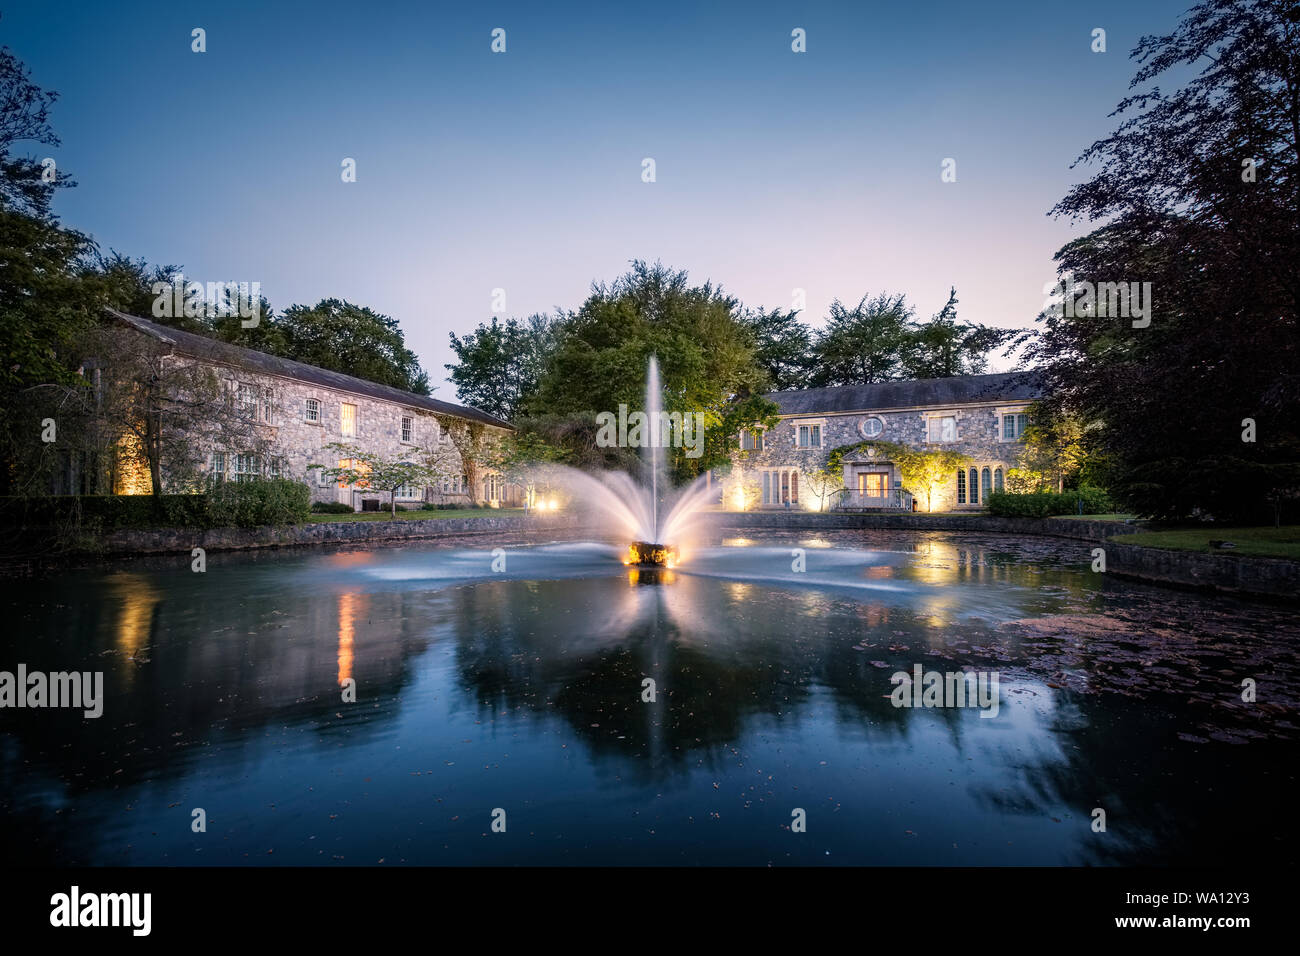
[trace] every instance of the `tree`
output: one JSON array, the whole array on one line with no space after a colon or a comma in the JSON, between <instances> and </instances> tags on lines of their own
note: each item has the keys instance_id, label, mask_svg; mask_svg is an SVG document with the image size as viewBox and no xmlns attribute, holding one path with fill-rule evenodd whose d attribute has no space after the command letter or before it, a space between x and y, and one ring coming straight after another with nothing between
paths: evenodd
<instances>
[{"instance_id":1,"label":"tree","mask_svg":"<svg viewBox=\"0 0 1300 956\"><path fill-rule=\"evenodd\" d=\"M670 473L682 484L727 461L739 428L760 423L758 412L770 416L776 406L760 397L768 378L756 360L752 336L739 319L738 301L710 283L691 285L686 272L634 260L628 273L609 284L597 284L579 310L567 321L561 341L549 359L535 395L526 405L529 415L594 419L599 411L615 414L622 403L632 410L643 410L649 356L656 355L661 369L664 411L699 415L706 435L702 455L690 458L685 448L670 448Z\"/></svg>"},{"instance_id":2,"label":"tree","mask_svg":"<svg viewBox=\"0 0 1300 956\"><path fill-rule=\"evenodd\" d=\"M546 362L561 335L565 316L552 318L536 314L521 322L513 317L501 323L495 316L462 339L453 333L449 337L458 362L445 365L456 388L458 400L507 421L513 421L525 403L535 392Z\"/></svg>"},{"instance_id":3,"label":"tree","mask_svg":"<svg viewBox=\"0 0 1300 956\"><path fill-rule=\"evenodd\" d=\"M831 468L827 465L810 467L804 471L804 479L807 490L818 500L818 511L827 511L827 499L832 497L844 488L843 472L841 468Z\"/></svg>"},{"instance_id":4,"label":"tree","mask_svg":"<svg viewBox=\"0 0 1300 956\"><path fill-rule=\"evenodd\" d=\"M934 494L949 484L956 469L969 463L969 457L957 452L948 450L931 450L905 449L894 456L893 461L898 470L904 490L923 500L925 512L931 512Z\"/></svg>"},{"instance_id":5,"label":"tree","mask_svg":"<svg viewBox=\"0 0 1300 956\"><path fill-rule=\"evenodd\" d=\"M423 395L430 394L428 375L419 365L418 357L405 346L404 337L397 320L366 307L331 298L322 300L314 306L292 305L274 320L284 337L284 356L314 366L340 372Z\"/></svg>"},{"instance_id":6,"label":"tree","mask_svg":"<svg viewBox=\"0 0 1300 956\"><path fill-rule=\"evenodd\" d=\"M479 481L483 466L494 453L496 441L484 424L448 415L434 413L443 434L447 436L459 458L460 471L465 477L472 502L479 503Z\"/></svg>"},{"instance_id":7,"label":"tree","mask_svg":"<svg viewBox=\"0 0 1300 956\"><path fill-rule=\"evenodd\" d=\"M390 518L396 517L397 490L406 485L423 485L434 481L435 472L425 464L402 457L385 456L363 450L354 444L334 442L324 446L339 455L346 463L331 467L314 463L308 466L308 470L316 470L332 480L348 486L371 487L390 495Z\"/></svg>"},{"instance_id":8,"label":"tree","mask_svg":"<svg viewBox=\"0 0 1300 956\"><path fill-rule=\"evenodd\" d=\"M61 144L49 123L49 110L58 98L58 93L41 88L32 82L28 69L5 47L0 47L0 209L41 220L51 219L50 202L53 189L75 185L73 181L40 159L12 155L15 144L26 141L54 148Z\"/></svg>"},{"instance_id":9,"label":"tree","mask_svg":"<svg viewBox=\"0 0 1300 956\"><path fill-rule=\"evenodd\" d=\"M865 295L851 310L837 299L831 304L826 326L817 336L813 349L814 362L808 383L814 387L869 384L899 378L906 372L905 357L909 342L910 323L914 310L901 294L880 293L872 299Z\"/></svg>"},{"instance_id":10,"label":"tree","mask_svg":"<svg viewBox=\"0 0 1300 956\"><path fill-rule=\"evenodd\" d=\"M1063 247L1056 255L1063 296L1041 314L1042 333L1031 342L1025 358L1042 363L1053 406L1097 424L1097 450L1110 467L1109 491L1135 513L1173 519L1207 515L1226 520L1264 520L1300 483L1300 210L1300 16L1290 0L1201 0L1169 35L1142 37L1133 54L1141 65L1117 113L1124 118L1114 132L1087 148L1078 161L1101 167L1052 208L1053 215L1101 223L1097 229ZM1172 93L1151 84L1166 71L1203 68ZM1108 297L1107 307L1087 292L1108 283L1123 283L1128 298ZM1131 291L1141 291L1150 293L1136 316Z\"/></svg>"},{"instance_id":11,"label":"tree","mask_svg":"<svg viewBox=\"0 0 1300 956\"><path fill-rule=\"evenodd\" d=\"M739 320L752 336L755 359L760 367L767 372L771 388L778 391L804 387L812 366L812 338L808 327L799 319L797 311L775 309L767 311L761 307L755 310L746 310Z\"/></svg>"},{"instance_id":12,"label":"tree","mask_svg":"<svg viewBox=\"0 0 1300 956\"><path fill-rule=\"evenodd\" d=\"M79 389L82 418L96 424L85 432L95 438L91 449L109 445L115 460L115 491L148 492L156 497L167 491L194 490L208 471L209 454L216 451L262 456L270 446L270 435L236 398L231 382L209 365L174 354L169 347L128 329L106 326L87 335L82 345L89 371L99 370L98 385L92 373L89 386Z\"/></svg>"},{"instance_id":13,"label":"tree","mask_svg":"<svg viewBox=\"0 0 1300 956\"><path fill-rule=\"evenodd\" d=\"M488 464L508 480L524 488L526 509L532 509L535 505L539 484L546 485L544 476L546 466L562 461L566 456L565 449L548 441L536 432L514 432L502 438L488 454Z\"/></svg>"},{"instance_id":14,"label":"tree","mask_svg":"<svg viewBox=\"0 0 1300 956\"><path fill-rule=\"evenodd\" d=\"M904 349L903 366L908 378L925 379L984 373L988 367L987 353L1010 341L1015 333L1011 330L1002 330L976 324L958 322L956 308L958 301L954 286L943 309L927 322L915 325L909 331Z\"/></svg>"}]
</instances>

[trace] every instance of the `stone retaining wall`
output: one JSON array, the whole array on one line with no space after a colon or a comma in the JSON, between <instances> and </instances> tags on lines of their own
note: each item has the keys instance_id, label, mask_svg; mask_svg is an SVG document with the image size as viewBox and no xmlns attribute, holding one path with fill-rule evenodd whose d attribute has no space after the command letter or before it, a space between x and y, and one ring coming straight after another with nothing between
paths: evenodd
<instances>
[{"instance_id":1,"label":"stone retaining wall","mask_svg":"<svg viewBox=\"0 0 1300 956\"><path fill-rule=\"evenodd\" d=\"M125 530L110 533L101 544L109 554L148 554L190 552L195 546L211 551L324 544L344 544L427 539L478 533L523 532L543 532L580 527L580 522L570 515L531 516L512 515L495 517L447 518L312 522L293 526L250 529L229 528L204 530L187 529Z\"/></svg>"}]
</instances>

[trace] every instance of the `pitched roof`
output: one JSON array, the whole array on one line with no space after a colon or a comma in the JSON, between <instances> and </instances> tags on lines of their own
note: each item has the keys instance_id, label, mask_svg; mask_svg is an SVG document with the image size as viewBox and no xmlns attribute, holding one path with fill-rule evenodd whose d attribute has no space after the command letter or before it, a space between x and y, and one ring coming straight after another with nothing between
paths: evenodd
<instances>
[{"instance_id":1,"label":"pitched roof","mask_svg":"<svg viewBox=\"0 0 1300 956\"><path fill-rule=\"evenodd\" d=\"M504 428L512 428L506 421L475 408L441 401L390 386L380 384L163 325L109 308L108 312L118 320L190 356L218 363L242 367L257 372L284 377L340 391Z\"/></svg>"},{"instance_id":2,"label":"pitched roof","mask_svg":"<svg viewBox=\"0 0 1300 956\"><path fill-rule=\"evenodd\" d=\"M917 407L948 406L1003 401L1026 401L1041 397L1043 390L1039 373L1031 371L985 374L921 380L884 382L865 385L841 386L774 392L766 396L778 404L782 415L857 412Z\"/></svg>"}]
</instances>

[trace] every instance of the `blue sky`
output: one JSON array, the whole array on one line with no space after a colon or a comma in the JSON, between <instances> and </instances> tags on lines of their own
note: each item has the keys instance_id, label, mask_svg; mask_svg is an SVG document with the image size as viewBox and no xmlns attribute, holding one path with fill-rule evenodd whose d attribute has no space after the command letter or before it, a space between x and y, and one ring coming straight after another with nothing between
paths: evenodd
<instances>
[{"instance_id":1,"label":"blue sky","mask_svg":"<svg viewBox=\"0 0 1300 956\"><path fill-rule=\"evenodd\" d=\"M832 299L901 290L928 317L957 286L961 317L1000 326L1030 325L1053 278L1053 252L1083 228L1044 215L1083 172L1068 168L1083 148L1115 127L1111 113L1137 68L1128 55L1142 33L1170 32L1191 0L1127 2L551 4L157 2L0 5L0 40L29 65L35 81L62 94L51 119L64 145L25 151L53 158L81 184L56 201L62 219L109 248L154 262L179 263L197 281L258 281L275 309L336 295L396 316L445 400L449 331L464 333L491 316L493 289L505 289L507 315L578 307L593 281L613 279L635 258L656 259L722 285L747 304L788 308L794 288L806 289L808 317L817 325ZM791 52L791 29L807 31L807 53ZM1095 27L1107 30L1107 53L1089 50ZM506 29L506 53L491 53L491 30ZM357 160L357 182L340 181L344 157ZM190 51L194 27L206 30L207 53ZM940 165L955 158L957 182L941 183ZM641 182L644 157L656 160L656 183Z\"/></svg>"}]
</instances>

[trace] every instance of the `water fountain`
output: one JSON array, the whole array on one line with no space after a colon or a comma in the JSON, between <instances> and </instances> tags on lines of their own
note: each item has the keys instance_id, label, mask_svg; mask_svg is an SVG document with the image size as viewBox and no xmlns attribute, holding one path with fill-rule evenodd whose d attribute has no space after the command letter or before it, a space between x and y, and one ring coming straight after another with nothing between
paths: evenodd
<instances>
[{"instance_id":1,"label":"water fountain","mask_svg":"<svg viewBox=\"0 0 1300 956\"><path fill-rule=\"evenodd\" d=\"M674 567L690 552L696 526L689 518L705 506L714 493L707 476L701 476L667 501L661 501L661 490L669 487L663 448L668 446L669 430L663 411L662 387L657 359L652 355L648 362L645 396L646 428L643 432L642 482L623 472L588 473L564 466L547 466L542 470L546 478L568 488L575 498L600 515L604 525L622 541L630 542L624 564L650 567Z\"/></svg>"}]
</instances>

